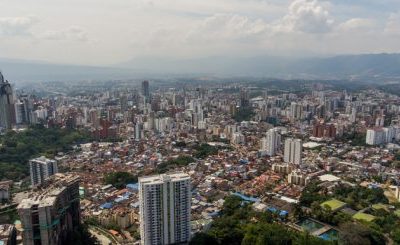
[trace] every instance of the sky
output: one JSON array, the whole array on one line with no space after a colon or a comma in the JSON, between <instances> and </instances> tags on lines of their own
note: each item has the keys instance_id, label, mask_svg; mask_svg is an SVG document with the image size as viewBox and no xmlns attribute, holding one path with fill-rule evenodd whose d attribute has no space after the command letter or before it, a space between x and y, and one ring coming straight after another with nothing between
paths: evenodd
<instances>
[{"instance_id":1,"label":"sky","mask_svg":"<svg viewBox=\"0 0 400 245\"><path fill-rule=\"evenodd\" d=\"M33 0L0 0L0 58L6 58L47 61L57 63L96 65L110 65L145 57L179 59L191 59L216 56L229 57L248 57L261 55L306 57L311 56L328 56L342 54L400 52L400 0L332 0L328 1L316 0Z\"/></svg>"}]
</instances>

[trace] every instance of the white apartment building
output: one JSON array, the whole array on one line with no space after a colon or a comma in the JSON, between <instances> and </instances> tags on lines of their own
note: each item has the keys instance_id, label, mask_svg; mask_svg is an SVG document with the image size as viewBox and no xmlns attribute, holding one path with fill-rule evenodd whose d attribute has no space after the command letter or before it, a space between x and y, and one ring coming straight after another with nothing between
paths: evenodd
<instances>
[{"instance_id":1,"label":"white apartment building","mask_svg":"<svg viewBox=\"0 0 400 245\"><path fill-rule=\"evenodd\" d=\"M281 144L281 136L279 130L275 128L268 130L265 138L262 138L261 143L261 151L270 156L274 156L279 149Z\"/></svg>"},{"instance_id":2,"label":"white apartment building","mask_svg":"<svg viewBox=\"0 0 400 245\"><path fill-rule=\"evenodd\" d=\"M189 242L190 238L190 223L191 201L191 185L189 175L182 173L176 173L174 174L166 174L139 178L139 191L140 213L140 224L141 244L146 245L173 244L184 244Z\"/></svg>"},{"instance_id":3,"label":"white apartment building","mask_svg":"<svg viewBox=\"0 0 400 245\"><path fill-rule=\"evenodd\" d=\"M58 170L57 161L49 159L43 156L40 157L35 159L33 159L29 161L30 169L31 185L34 186L40 185L42 183L51 176L58 172Z\"/></svg>"},{"instance_id":4,"label":"white apartment building","mask_svg":"<svg viewBox=\"0 0 400 245\"><path fill-rule=\"evenodd\" d=\"M395 127L387 127L385 128L379 128L369 129L367 130L366 139L366 144L371 145L379 145L388 143L392 143L395 138L396 140L396 135L397 131Z\"/></svg>"},{"instance_id":5,"label":"white apartment building","mask_svg":"<svg viewBox=\"0 0 400 245\"><path fill-rule=\"evenodd\" d=\"M299 139L297 139L289 138L285 140L284 155L284 160L286 163L290 163L294 164L299 165L301 164L302 156L302 141Z\"/></svg>"}]
</instances>

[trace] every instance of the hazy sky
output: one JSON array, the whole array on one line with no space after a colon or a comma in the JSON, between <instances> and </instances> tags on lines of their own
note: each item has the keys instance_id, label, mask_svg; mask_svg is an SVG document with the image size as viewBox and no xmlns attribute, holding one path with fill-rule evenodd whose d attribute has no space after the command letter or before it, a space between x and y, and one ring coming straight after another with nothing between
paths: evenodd
<instances>
[{"instance_id":1,"label":"hazy sky","mask_svg":"<svg viewBox=\"0 0 400 245\"><path fill-rule=\"evenodd\" d=\"M310 0L82 0L0 0L0 58L32 59L66 63L102 65L118 63L137 57L193 58L211 56L293 55L300 56L339 54L349 53L400 52L400 0L334 0L328 1Z\"/></svg>"}]
</instances>

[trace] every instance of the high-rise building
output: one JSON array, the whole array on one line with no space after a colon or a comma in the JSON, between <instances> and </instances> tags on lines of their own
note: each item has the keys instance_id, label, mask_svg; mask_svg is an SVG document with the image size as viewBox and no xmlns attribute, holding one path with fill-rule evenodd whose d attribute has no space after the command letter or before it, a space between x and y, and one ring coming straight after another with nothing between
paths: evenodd
<instances>
[{"instance_id":1,"label":"high-rise building","mask_svg":"<svg viewBox=\"0 0 400 245\"><path fill-rule=\"evenodd\" d=\"M302 105L295 102L292 102L290 106L290 119L293 120L301 119L302 117Z\"/></svg>"},{"instance_id":2,"label":"high-rise building","mask_svg":"<svg viewBox=\"0 0 400 245\"><path fill-rule=\"evenodd\" d=\"M15 108L14 103L13 92L11 86L9 82L5 80L1 72L0 73L0 128L2 128L11 129L13 124L15 123Z\"/></svg>"},{"instance_id":3,"label":"high-rise building","mask_svg":"<svg viewBox=\"0 0 400 245\"><path fill-rule=\"evenodd\" d=\"M41 187L36 189L29 194L29 198L22 200L18 206L17 209L21 222L23 230L22 236L24 245L53 245L64 244L67 237L74 228L80 225L80 220L79 181L79 177L72 175L57 174L50 177Z\"/></svg>"},{"instance_id":4,"label":"high-rise building","mask_svg":"<svg viewBox=\"0 0 400 245\"><path fill-rule=\"evenodd\" d=\"M33 159L29 161L31 182L32 186L36 186L41 184L42 183L51 176L58 172L58 170L57 161L45 158L46 157L42 156L41 157L34 159Z\"/></svg>"},{"instance_id":5,"label":"high-rise building","mask_svg":"<svg viewBox=\"0 0 400 245\"><path fill-rule=\"evenodd\" d=\"M247 89L243 88L242 88L240 92L240 103L241 107L248 107L250 104L250 100L249 91Z\"/></svg>"},{"instance_id":6,"label":"high-rise building","mask_svg":"<svg viewBox=\"0 0 400 245\"><path fill-rule=\"evenodd\" d=\"M267 131L266 137L261 140L261 151L266 152L264 153L270 156L274 156L279 149L281 144L281 136L279 130L276 128L274 128Z\"/></svg>"},{"instance_id":7,"label":"high-rise building","mask_svg":"<svg viewBox=\"0 0 400 245\"><path fill-rule=\"evenodd\" d=\"M146 80L142 82L142 95L143 95L145 99L145 103L148 103L150 100L150 94L149 85L149 81Z\"/></svg>"},{"instance_id":8,"label":"high-rise building","mask_svg":"<svg viewBox=\"0 0 400 245\"><path fill-rule=\"evenodd\" d=\"M388 127L386 128L377 128L369 129L367 130L366 139L366 144L371 145L379 145L393 142L393 141L396 137L396 129L393 127Z\"/></svg>"},{"instance_id":9,"label":"high-rise building","mask_svg":"<svg viewBox=\"0 0 400 245\"><path fill-rule=\"evenodd\" d=\"M171 244L184 244L189 242L190 238L190 222L191 200L191 187L190 178L187 174L181 173L167 174L139 178L139 191L140 213L140 226L141 244L146 245Z\"/></svg>"},{"instance_id":10,"label":"high-rise building","mask_svg":"<svg viewBox=\"0 0 400 245\"><path fill-rule=\"evenodd\" d=\"M322 138L335 138L336 136L336 128L333 124L329 124L323 123L322 124L318 122L313 127L313 137Z\"/></svg>"},{"instance_id":11,"label":"high-rise building","mask_svg":"<svg viewBox=\"0 0 400 245\"><path fill-rule=\"evenodd\" d=\"M292 163L298 165L302 164L301 163L302 157L302 141L299 139L295 139L289 138L285 140L284 155L284 161L288 163Z\"/></svg>"}]
</instances>

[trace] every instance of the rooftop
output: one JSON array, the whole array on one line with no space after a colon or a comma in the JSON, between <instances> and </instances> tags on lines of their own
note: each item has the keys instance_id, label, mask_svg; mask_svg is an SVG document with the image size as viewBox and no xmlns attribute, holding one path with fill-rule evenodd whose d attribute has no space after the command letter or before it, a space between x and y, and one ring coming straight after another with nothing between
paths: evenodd
<instances>
[{"instance_id":1,"label":"rooftop","mask_svg":"<svg viewBox=\"0 0 400 245\"><path fill-rule=\"evenodd\" d=\"M139 178L139 183L144 184L148 183L155 184L160 184L166 181L175 181L186 180L190 179L190 176L188 174L182 173L174 173L172 174L166 174L150 176L142 177Z\"/></svg>"},{"instance_id":2,"label":"rooftop","mask_svg":"<svg viewBox=\"0 0 400 245\"><path fill-rule=\"evenodd\" d=\"M22 200L18 207L18 209L30 208L33 205L45 206L49 206L53 204L56 200L57 196L63 191L71 184L75 182L79 181L79 177L74 175L64 174L57 173L49 178L45 183L32 190L29 194L28 198Z\"/></svg>"}]
</instances>

